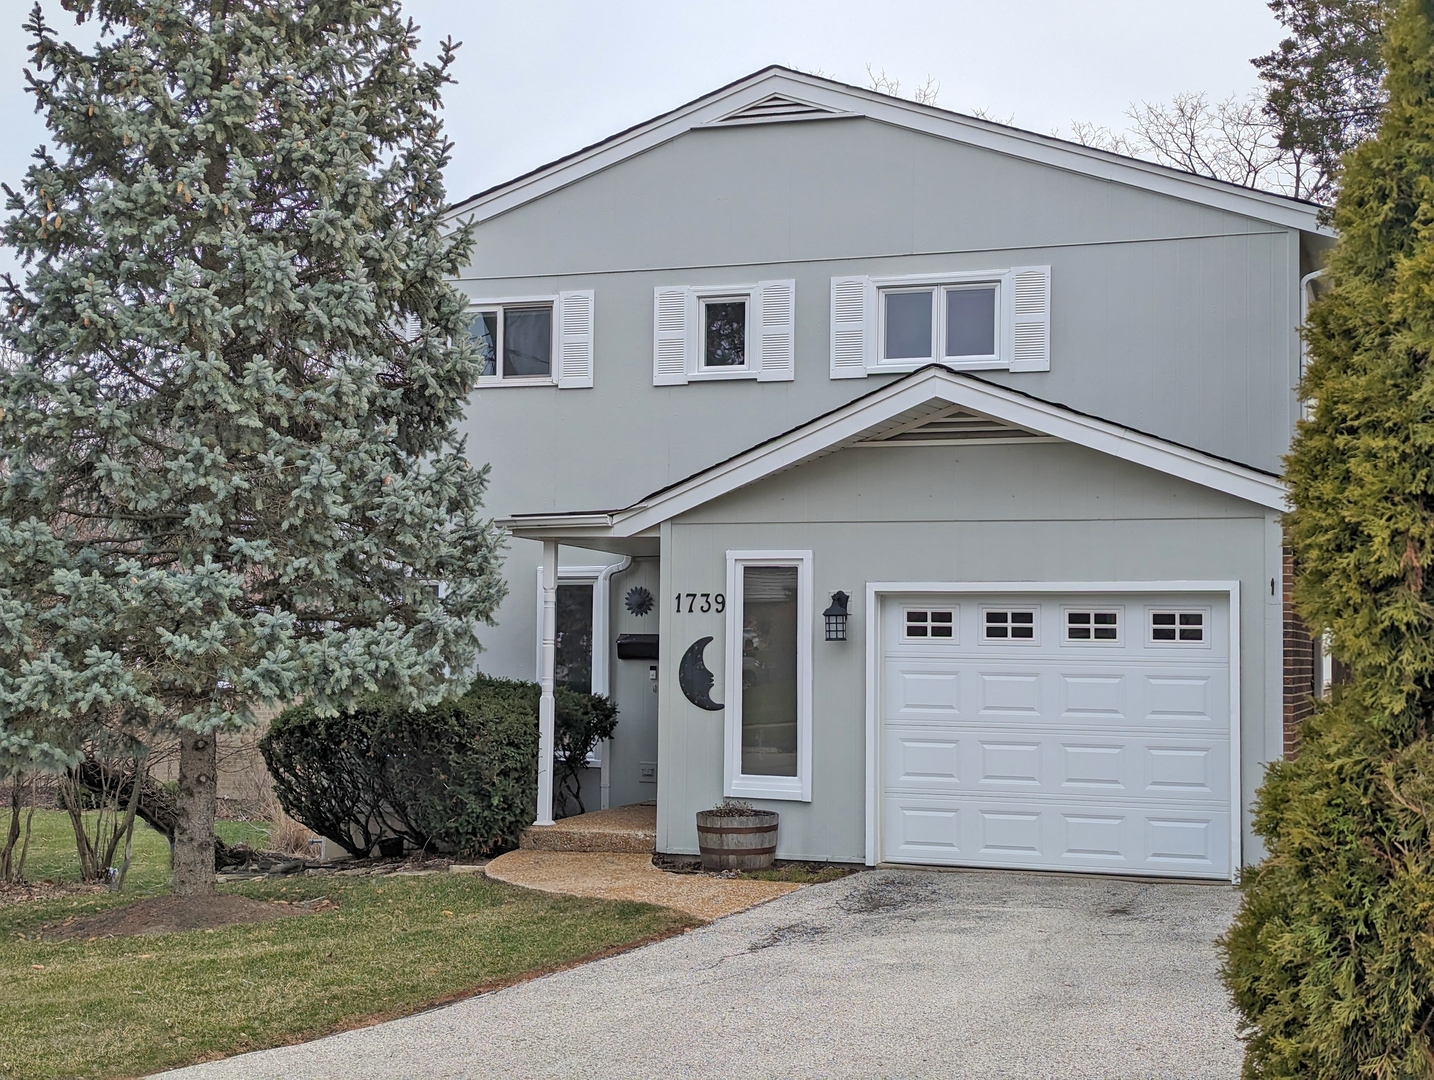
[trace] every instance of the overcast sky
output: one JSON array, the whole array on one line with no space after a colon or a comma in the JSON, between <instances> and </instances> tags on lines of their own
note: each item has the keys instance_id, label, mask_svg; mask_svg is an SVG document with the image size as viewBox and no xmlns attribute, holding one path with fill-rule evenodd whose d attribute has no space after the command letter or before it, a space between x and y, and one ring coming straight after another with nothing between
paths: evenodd
<instances>
[{"instance_id":1,"label":"overcast sky","mask_svg":"<svg viewBox=\"0 0 1434 1080\"><path fill-rule=\"evenodd\" d=\"M462 198L632 125L769 64L782 63L864 86L867 63L902 81L904 93L930 76L940 83L938 105L960 111L982 108L992 117L1042 132L1068 129L1073 118L1124 127L1124 111L1133 101L1163 101L1182 91L1204 91L1217 98L1254 91L1257 80L1248 59L1274 47L1281 30L1262 0L904 0L827 0L717 0L406 0L427 48L446 35L464 42L446 102L447 127L457 147L447 176L450 198ZM16 185L32 150L47 137L21 76L27 42L19 29L33 0L0 0L0 180ZM56 0L41 0L51 23L66 31L75 25ZM14 267L12 256L0 249L0 270Z\"/></svg>"}]
</instances>

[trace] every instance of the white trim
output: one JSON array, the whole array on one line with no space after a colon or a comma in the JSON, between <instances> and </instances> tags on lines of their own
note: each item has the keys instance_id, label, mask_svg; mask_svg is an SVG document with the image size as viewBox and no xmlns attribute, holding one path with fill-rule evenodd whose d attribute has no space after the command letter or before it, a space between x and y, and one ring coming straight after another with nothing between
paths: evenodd
<instances>
[{"instance_id":1,"label":"white trim","mask_svg":"<svg viewBox=\"0 0 1434 1080\"><path fill-rule=\"evenodd\" d=\"M882 626L881 609L883 598L889 594L931 593L960 595L1008 592L1022 594L1066 593L1200 593L1223 594L1228 598L1231 834L1230 838L1231 882L1238 883L1243 862L1242 842L1243 800L1241 783L1240 646L1240 582L1228 580L1164 580L1158 581L1057 582L868 582L866 588L865 628L866 644L866 865L875 866L881 861L879 807Z\"/></svg>"},{"instance_id":2,"label":"white trim","mask_svg":"<svg viewBox=\"0 0 1434 1080\"><path fill-rule=\"evenodd\" d=\"M519 178L454 205L447 214L450 219L485 221L590 176L699 128L721 125L722 119L776 93L819 107L870 119L1076 173L1155 192L1310 233L1332 236L1334 231L1317 221L1318 208L1047 136L912 102L774 65L667 113Z\"/></svg>"},{"instance_id":3,"label":"white trim","mask_svg":"<svg viewBox=\"0 0 1434 1080\"><path fill-rule=\"evenodd\" d=\"M1014 317L1012 298L1014 294L1013 271L1007 268L997 270L875 277L870 279L875 291L875 311L869 316L876 325L875 351L868 366L869 374L909 372L936 362L954 370L1006 370L1011 367ZM990 285L995 291L993 316L995 353L989 355L969 357L946 357L945 352L947 325L945 314L945 294L948 288L973 288ZM884 355L886 339L886 296L907 291L928 293L932 296L931 327L932 355L924 358L886 359Z\"/></svg>"},{"instance_id":4,"label":"white trim","mask_svg":"<svg viewBox=\"0 0 1434 1080\"><path fill-rule=\"evenodd\" d=\"M1211 628L1212 612L1208 607L1161 605L1147 605L1144 610L1144 645L1154 648L1177 650L1209 650L1212 646ZM1179 628L1178 619L1179 614L1198 614L1202 615L1201 638L1197 641L1181 640L1178 635ZM1153 618L1154 614L1172 614L1177 616L1177 622L1174 627L1177 633L1175 640L1158 640L1154 638L1154 629Z\"/></svg>"},{"instance_id":5,"label":"white trim","mask_svg":"<svg viewBox=\"0 0 1434 1080\"><path fill-rule=\"evenodd\" d=\"M696 475L627 509L605 513L549 514L507 518L499 523L521 537L536 538L555 532L573 536L627 538L642 534L671 518L849 442L854 443L872 427L937 399L1007 424L1107 454L1281 512L1287 509L1286 487L1276 477L1006 389L936 366L916 373ZM948 445L974 446L971 442Z\"/></svg>"},{"instance_id":6,"label":"white trim","mask_svg":"<svg viewBox=\"0 0 1434 1080\"><path fill-rule=\"evenodd\" d=\"M724 794L728 797L811 802L812 687L814 579L812 550L727 550L726 555L727 596L724 719ZM797 773L796 777L746 776L741 773L741 734L744 594L741 579L741 570L748 565L797 567Z\"/></svg>"},{"instance_id":7,"label":"white trim","mask_svg":"<svg viewBox=\"0 0 1434 1080\"><path fill-rule=\"evenodd\" d=\"M540 629L542 644L539 671L540 698L539 703L539 736L536 815L534 824L542 826L555 823L552 815L555 742L555 699L554 688L556 604L558 542L546 539L543 543L542 566L544 570L543 602Z\"/></svg>"},{"instance_id":8,"label":"white trim","mask_svg":"<svg viewBox=\"0 0 1434 1080\"><path fill-rule=\"evenodd\" d=\"M628 557L619 563L597 566L558 566L556 575L558 587L564 584L589 584L593 585L591 679L592 693L606 695L610 693L610 668L608 623L610 600L601 587L612 573L631 565ZM545 594L543 584L544 569L541 565L537 569L537 600L538 606L537 663L538 679L542 678L543 646L542 640ZM587 765L600 766L604 761L604 744L600 743L586 758Z\"/></svg>"},{"instance_id":9,"label":"white trim","mask_svg":"<svg viewBox=\"0 0 1434 1080\"><path fill-rule=\"evenodd\" d=\"M1011 647L1010 646L1039 648L1042 644L1042 606L1038 604L1032 606L1022 605L996 605L984 604L977 607L977 646ZM1009 632L1006 637L987 635L987 614L991 612L998 612L1007 616L1007 622L995 624L1003 627ZM1020 613L1030 613L1031 637L1016 636L1013 631L1019 624L1012 617Z\"/></svg>"},{"instance_id":10,"label":"white trim","mask_svg":"<svg viewBox=\"0 0 1434 1080\"><path fill-rule=\"evenodd\" d=\"M475 298L468 301L466 309L470 325L473 317L484 311L498 310L500 314L494 359L496 375L479 375L474 385L476 389L530 386L555 386L559 385L561 296L555 293L541 295L498 298ZM545 376L522 376L503 378L502 373L504 339L506 319L501 310L507 307L544 305L551 305L550 320L550 339L549 374Z\"/></svg>"},{"instance_id":11,"label":"white trim","mask_svg":"<svg viewBox=\"0 0 1434 1080\"><path fill-rule=\"evenodd\" d=\"M1098 607L1075 605L1062 605L1061 609L1060 630L1061 634L1059 646L1080 649L1098 648L1108 646L1124 646L1126 642L1126 625L1127 621L1126 606L1122 605ZM1094 638L1094 631L1098 628L1094 621L1088 625L1093 637L1083 639L1070 637L1071 624L1068 617L1072 614L1090 614L1093 620L1095 614L1111 613L1116 616L1115 630L1117 635L1113 638Z\"/></svg>"}]
</instances>

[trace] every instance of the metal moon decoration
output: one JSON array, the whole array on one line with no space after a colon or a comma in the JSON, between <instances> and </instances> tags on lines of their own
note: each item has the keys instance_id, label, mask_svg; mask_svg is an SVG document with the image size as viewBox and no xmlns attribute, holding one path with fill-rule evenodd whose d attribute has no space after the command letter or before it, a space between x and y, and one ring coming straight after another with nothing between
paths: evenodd
<instances>
[{"instance_id":1,"label":"metal moon decoration","mask_svg":"<svg viewBox=\"0 0 1434 1080\"><path fill-rule=\"evenodd\" d=\"M628 612L639 617L645 616L653 609L654 599L650 591L642 586L635 586L627 592L625 599L625 606Z\"/></svg>"},{"instance_id":2,"label":"metal moon decoration","mask_svg":"<svg viewBox=\"0 0 1434 1080\"><path fill-rule=\"evenodd\" d=\"M679 685L686 698L699 708L709 711L720 711L724 706L711 700L710 692L715 682L715 676L706 666L704 656L705 648L713 639L710 635L696 640L685 652L680 662L678 674Z\"/></svg>"}]
</instances>

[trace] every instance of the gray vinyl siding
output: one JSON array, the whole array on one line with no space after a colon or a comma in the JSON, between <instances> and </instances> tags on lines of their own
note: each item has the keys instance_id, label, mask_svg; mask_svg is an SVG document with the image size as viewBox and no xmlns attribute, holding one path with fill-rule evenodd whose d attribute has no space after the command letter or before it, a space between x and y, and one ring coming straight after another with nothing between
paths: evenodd
<instances>
[{"instance_id":1,"label":"gray vinyl siding","mask_svg":"<svg viewBox=\"0 0 1434 1080\"><path fill-rule=\"evenodd\" d=\"M894 376L834 381L829 376L830 278L845 274L895 275L1040 264L1052 265L1051 371L983 376L1041 398L1266 470L1278 470L1296 412L1299 232L1213 208L863 119L697 130L481 224L461 287L476 299L595 290L594 388L486 388L472 393L464 427L472 457L493 466L487 507L494 514L619 508L870 391ZM739 284L779 278L796 280L796 381L710 383L671 387L652 386L652 290L659 285ZM535 542L514 541L507 568L512 594L485 637L487 669L530 678L533 666Z\"/></svg>"},{"instance_id":2,"label":"gray vinyl siding","mask_svg":"<svg viewBox=\"0 0 1434 1080\"><path fill-rule=\"evenodd\" d=\"M664 647L659 684L659 851L696 852L694 814L722 797L724 713L703 712L686 701L677 686L677 663L690 642L711 634L707 664L719 676L726 668L723 616L674 613L671 593L725 589L725 554L728 549L812 550L816 595L807 600L818 613L838 588L853 596L848 642L828 644L814 625L812 803L753 800L782 814L778 857L860 861L864 858L866 770L866 585L873 582L1237 580L1241 586L1241 800L1248 807L1267 761L1281 753L1279 602L1269 600L1267 579L1279 558L1279 532L1264 509L1088 450L1059 443L974 447L919 447L844 450L727 496L677 519L665 528L662 607ZM1258 841L1243 824L1245 862L1258 857Z\"/></svg>"}]
</instances>

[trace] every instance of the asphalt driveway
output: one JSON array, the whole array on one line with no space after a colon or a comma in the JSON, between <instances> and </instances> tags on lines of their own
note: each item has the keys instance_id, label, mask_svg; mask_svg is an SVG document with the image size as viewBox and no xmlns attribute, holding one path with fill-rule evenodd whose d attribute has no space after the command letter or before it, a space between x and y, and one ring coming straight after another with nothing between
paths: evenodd
<instances>
[{"instance_id":1,"label":"asphalt driveway","mask_svg":"<svg viewBox=\"0 0 1434 1080\"><path fill-rule=\"evenodd\" d=\"M1227 886L1122 881L1092 877L983 872L873 871L797 892L665 942L426 1013L321 1040L166 1074L191 1080L282 1078L639 1077L1114 1077L1231 1078L1239 1074L1240 1048L1211 943L1232 919L1238 896Z\"/></svg>"}]
</instances>

